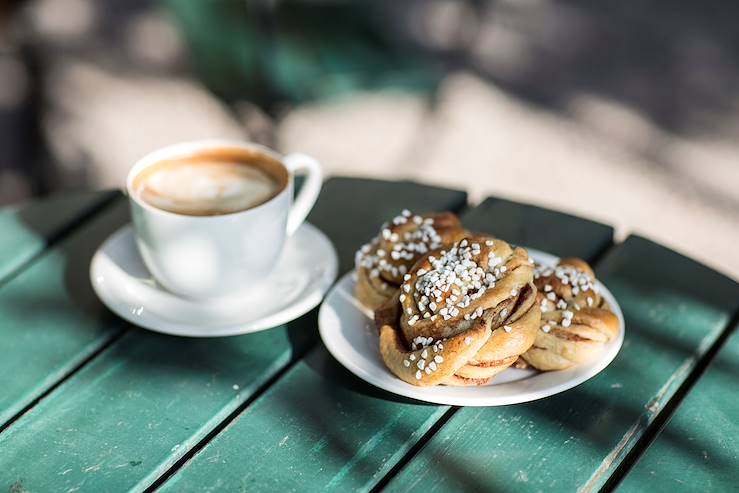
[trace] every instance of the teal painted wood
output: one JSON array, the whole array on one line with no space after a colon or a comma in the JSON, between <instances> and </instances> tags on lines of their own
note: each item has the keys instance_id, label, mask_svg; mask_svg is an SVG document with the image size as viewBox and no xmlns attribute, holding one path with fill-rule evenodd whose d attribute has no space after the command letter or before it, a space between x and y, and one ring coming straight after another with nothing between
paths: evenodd
<instances>
[{"instance_id":1,"label":"teal painted wood","mask_svg":"<svg viewBox=\"0 0 739 493\"><path fill-rule=\"evenodd\" d=\"M202 339L174 338L134 329L53 392L0 436L0 486L4 491L19 483L29 491L114 491L143 490L290 360L293 351L300 348L310 327L296 323L260 333L232 338Z\"/></svg>"},{"instance_id":2,"label":"teal painted wood","mask_svg":"<svg viewBox=\"0 0 739 493\"><path fill-rule=\"evenodd\" d=\"M231 338L196 340L155 335L139 330L132 330L48 396L28 414L21 418L0 437L0 491L19 482L30 491L78 488L91 491L141 490L149 486L232 412L261 390L261 386L317 340L315 311L292 323L264 332ZM462 192L432 188L410 183L401 184L362 180L332 179L327 182L310 220L329 235L345 261L352 256L346 254L376 231L383 220L406 207L420 210L458 208L466 202L466 195ZM393 195L376 204L381 190L390 190ZM356 223L351 220L358 215L363 221Z\"/></svg>"},{"instance_id":3,"label":"teal painted wood","mask_svg":"<svg viewBox=\"0 0 739 493\"><path fill-rule=\"evenodd\" d=\"M112 198L114 194L110 192L90 192L80 194L55 196L50 198L0 210L0 282L42 252L48 245L71 227Z\"/></svg>"},{"instance_id":4,"label":"teal painted wood","mask_svg":"<svg viewBox=\"0 0 739 493\"><path fill-rule=\"evenodd\" d=\"M428 405L400 398L370 386L343 369L320 345L292 368L226 430L209 443L197 456L164 484L162 490L167 492L248 490L259 491L365 491L377 484L448 410L447 406ZM571 248L582 255L591 243L602 244L612 239L610 228L594 228L568 216L549 213L550 219L574 234ZM506 217L471 210L462 217L468 228L482 231L498 231L504 229ZM511 241L532 240L547 250L553 238L538 237L524 226Z\"/></svg>"},{"instance_id":5,"label":"teal painted wood","mask_svg":"<svg viewBox=\"0 0 739 493\"><path fill-rule=\"evenodd\" d=\"M534 206L496 198L488 198L478 205L464 221L470 224L485 223L486 218L494 218L494 227L490 232L499 237L521 245L546 251L561 257L578 257L584 259L594 259L612 244L613 227L586 219ZM576 235L582 237L582 241L572 237Z\"/></svg>"},{"instance_id":6,"label":"teal painted wood","mask_svg":"<svg viewBox=\"0 0 739 493\"><path fill-rule=\"evenodd\" d=\"M736 491L739 468L739 402L737 398L737 376L739 372L739 332L735 329L733 334L678 408L667 425L625 478L617 489L618 493L635 492L671 492L681 491L722 492Z\"/></svg>"},{"instance_id":7,"label":"teal painted wood","mask_svg":"<svg viewBox=\"0 0 739 493\"><path fill-rule=\"evenodd\" d=\"M409 451L411 446L449 409L444 406L420 405L416 402L395 397L375 389L347 372L321 346L314 349L252 405L224 432L216 438L188 464L165 483L160 492L238 491L365 491L375 484Z\"/></svg>"},{"instance_id":8,"label":"teal painted wood","mask_svg":"<svg viewBox=\"0 0 739 493\"><path fill-rule=\"evenodd\" d=\"M595 378L562 394L533 403L495 408L463 408L448 421L388 486L389 491L554 491L596 491L603 485L624 457L637 443L644 432L707 350L717 339L739 307L739 284L667 249L639 237L629 237L626 242L612 250L597 267L599 277L607 284L619 301L626 317L626 338L622 349L612 364Z\"/></svg>"},{"instance_id":9,"label":"teal painted wood","mask_svg":"<svg viewBox=\"0 0 739 493\"><path fill-rule=\"evenodd\" d=\"M18 413L96 350L120 329L120 324L102 306L93 293L88 278L89 263L95 249L105 238L128 220L128 210L124 200L118 200L117 204L111 206L42 255L32 264L0 288L0 337L2 353L0 360L0 379L2 387L0 394L0 425Z\"/></svg>"}]
</instances>

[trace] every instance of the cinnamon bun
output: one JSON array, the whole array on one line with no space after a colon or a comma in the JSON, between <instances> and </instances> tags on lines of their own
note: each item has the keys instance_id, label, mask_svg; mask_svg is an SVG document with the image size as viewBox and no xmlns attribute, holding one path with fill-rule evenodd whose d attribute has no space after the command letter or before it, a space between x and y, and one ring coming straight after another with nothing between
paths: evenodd
<instances>
[{"instance_id":1,"label":"cinnamon bun","mask_svg":"<svg viewBox=\"0 0 739 493\"><path fill-rule=\"evenodd\" d=\"M366 307L375 310L396 293L404 277L419 258L430 251L453 243L461 238L465 232L456 215L450 212L422 214L418 216L405 209L401 214L388 223L383 224L379 235L360 249L355 255L356 275L355 296Z\"/></svg>"},{"instance_id":2,"label":"cinnamon bun","mask_svg":"<svg viewBox=\"0 0 739 493\"><path fill-rule=\"evenodd\" d=\"M603 345L617 337L619 330L619 321L597 289L593 270L584 260L571 258L561 260L556 266L552 267L536 264L533 283L538 287L537 304L542 312L540 326L533 345L522 357L532 367L545 371L565 369L592 359L596 357Z\"/></svg>"},{"instance_id":3,"label":"cinnamon bun","mask_svg":"<svg viewBox=\"0 0 739 493\"><path fill-rule=\"evenodd\" d=\"M504 240L482 235L469 235L450 246L433 250L420 258L408 273L403 276L400 291L376 312L375 320L380 330L380 350L387 367L402 380L415 385L481 385L516 362L520 355L529 349L534 342L540 322L540 309L536 302L537 290L533 282L534 266L525 249L512 247Z\"/></svg>"}]
</instances>

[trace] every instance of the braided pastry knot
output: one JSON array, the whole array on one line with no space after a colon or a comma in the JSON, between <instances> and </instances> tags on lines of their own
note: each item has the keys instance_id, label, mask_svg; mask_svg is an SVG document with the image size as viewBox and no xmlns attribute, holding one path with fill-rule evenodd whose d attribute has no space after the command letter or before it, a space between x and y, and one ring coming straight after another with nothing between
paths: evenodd
<instances>
[{"instance_id":1,"label":"braided pastry knot","mask_svg":"<svg viewBox=\"0 0 739 493\"><path fill-rule=\"evenodd\" d=\"M617 337L619 330L619 320L599 293L596 285L594 272L587 263L579 259L562 259L556 267L535 265L534 282L538 289L537 301L542 313L540 327L533 345L523 356L524 360L532 366L543 371L565 369L596 357L603 345Z\"/></svg>"},{"instance_id":2,"label":"braided pastry knot","mask_svg":"<svg viewBox=\"0 0 739 493\"><path fill-rule=\"evenodd\" d=\"M402 282L403 277L420 257L432 250L452 244L462 238L465 232L456 215L449 212L417 215L405 210L389 223L383 224L379 235L357 252L355 258L357 281L355 287L355 295L360 302L372 310L376 309L394 295Z\"/></svg>"},{"instance_id":3,"label":"braided pastry knot","mask_svg":"<svg viewBox=\"0 0 739 493\"><path fill-rule=\"evenodd\" d=\"M380 330L380 351L387 366L396 376L411 384L425 386L440 384L453 385L479 385L487 383L493 376L512 365L533 343L540 321L539 307L536 303L536 288L533 283L533 266L524 248L513 248L505 241L487 236L472 235L446 249L437 249L420 258L403 280L400 290L396 297L374 313Z\"/></svg>"}]
</instances>

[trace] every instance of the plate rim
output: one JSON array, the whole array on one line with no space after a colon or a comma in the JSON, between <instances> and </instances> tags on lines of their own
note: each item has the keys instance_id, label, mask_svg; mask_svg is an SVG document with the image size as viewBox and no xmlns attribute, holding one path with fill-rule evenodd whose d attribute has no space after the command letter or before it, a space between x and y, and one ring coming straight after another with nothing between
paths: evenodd
<instances>
[{"instance_id":1,"label":"plate rim","mask_svg":"<svg viewBox=\"0 0 739 493\"><path fill-rule=\"evenodd\" d=\"M480 387L447 387L455 389L465 389L457 392L468 392L469 396L451 396L438 392L443 386L420 387L409 384L396 377L386 369L387 374L377 375L341 352L334 341L337 331L330 331L327 319L330 301L344 285L353 280L354 269L340 278L327 293L318 314L319 333L324 345L329 352L339 363L356 376L380 389L420 402L447 405L478 407L490 407L530 402L555 395L575 387L593 378L606 369L621 351L625 335L625 320L618 301L609 289L600 280L596 280L598 287L612 306L612 310L619 320L620 326L619 336L613 341L610 350L601 358L590 363L590 368L584 374L552 385L544 389L535 389L508 396L473 395L483 389L488 389L496 385L488 385ZM537 257L556 264L560 257L537 249L526 247L532 257ZM556 371L558 373L578 369L582 370L581 365L569 369ZM555 372L541 372L542 376ZM514 384L517 382L509 382L501 385ZM349 343L346 338L342 338L345 343ZM386 379L389 374L393 380Z\"/></svg>"},{"instance_id":2,"label":"plate rim","mask_svg":"<svg viewBox=\"0 0 739 493\"><path fill-rule=\"evenodd\" d=\"M318 306L335 283L338 271L338 255L335 247L329 237L317 227L305 220L298 230L306 228L316 234L327 247L326 252L329 257L328 268L317 284L318 288L288 307L255 320L246 322L211 326L198 331L194 325L166 319L155 313L149 313L143 318L130 312L132 306L123 302L107 288L96 281L96 276L99 272L104 248L128 234L133 234L133 227L130 222L121 226L108 236L97 248L90 262L89 279L96 296L106 307L118 316L137 327L154 332L181 337L199 338L236 336L268 330L296 319ZM191 327L193 331L182 331L181 326Z\"/></svg>"}]
</instances>

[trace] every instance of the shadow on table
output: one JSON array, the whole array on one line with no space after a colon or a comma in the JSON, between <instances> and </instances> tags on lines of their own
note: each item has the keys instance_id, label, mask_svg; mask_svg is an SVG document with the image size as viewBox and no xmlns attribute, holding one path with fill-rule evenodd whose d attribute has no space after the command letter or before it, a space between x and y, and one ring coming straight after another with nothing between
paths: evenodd
<instances>
[{"instance_id":1,"label":"shadow on table","mask_svg":"<svg viewBox=\"0 0 739 493\"><path fill-rule=\"evenodd\" d=\"M89 277L89 267L93 255L103 241L118 229L129 222L128 205L119 193L97 194L80 194L87 200L88 207L73 206L77 213L73 215L67 214L67 219L50 223L48 215L57 214L61 211L51 211L44 200L18 209L17 218L27 230L46 242L46 248L30 260L30 266L25 266L8 282L19 288L5 291L4 295L13 299L6 305L8 310L35 315L44 318L47 324L57 316L63 319L72 315L82 323L74 328L88 330L93 332L121 326L118 321L99 301L93 291ZM52 206L65 208L64 196L48 199ZM63 209L59 217L65 217ZM60 225L52 227L55 222Z\"/></svg>"},{"instance_id":2,"label":"shadow on table","mask_svg":"<svg viewBox=\"0 0 739 493\"><path fill-rule=\"evenodd\" d=\"M633 375L646 375L650 365L660 364L659 355L634 361L630 357L631 344L659 348L667 363L677 369L680 363L694 355L696 348L671 337L663 325L628 316L627 340L621 354L608 370L591 382L549 399L523 405L472 411L492 419L499 415L514 413L567 430L574 430L601 450L610 451L615 445L613 435L606 432L614 427L625 432L635 423L642 430L664 402L654 401L657 407L645 410L645 403L636 398L663 383L643 378L635 379ZM43 306L43 316L50 320L55 314L68 316L70 303L79 315L75 325L60 326L58 330L80 330L101 331L101 340L109 339L121 331L121 322L102 307L92 291L88 275L89 263L94 251L106 237L129 220L125 201L119 199L82 226L76 235L61 239L54 249L43 256L54 256L54 262L62 264L63 279L48 278L47 290L11 292L5 304L11 312L35 314ZM141 375L168 374L200 380L216 372L222 377L238 379L245 366L238 364L256 343L270 342L271 332L230 338L194 340L136 332L143 336L141 346L151 341L151 348L135 353L119 349L115 355ZM316 397L340 405L354 394L362 396L351 406L368 404L372 401L383 401L382 410L392 412L398 407L427 408L427 418L443 407L423 403L396 396L375 388L351 374L337 363L322 346L318 346L301 361L313 374L322 393ZM288 413L297 409L310 414L307 419L321 430L321 435L329 437L326 452L348 460L357 454L356 447L336 430L316 406L302 405L297 396L283 392L277 403ZM726 310L726 293L731 293L731 287L719 298L688 272L677 270L674 281L679 288L676 292L711 311ZM317 309L287 326L285 335L293 359L301 356L318 341L316 318ZM444 455L436 466L471 487L480 487L455 458ZM698 446L712 453L715 446L675 435L666 430L662 434L679 449L691 450ZM389 416L378 413L362 415L366 426L381 429ZM641 286L664 287L666 281L660 281L647 269L640 275ZM391 432L404 444L417 430L400 427ZM622 381L645 386L641 393L627 387L612 387ZM364 470L376 470L379 466L369 457L362 459ZM731 467L718 454L711 454L718 459L709 467ZM31 230L37 218L25 217L21 211L20 216ZM719 367L733 379L737 369ZM714 287L723 280L705 278ZM609 386L606 392L600 390L599 385ZM630 259L618 259L622 266Z\"/></svg>"},{"instance_id":3,"label":"shadow on table","mask_svg":"<svg viewBox=\"0 0 739 493\"><path fill-rule=\"evenodd\" d=\"M733 281L675 253L636 238L631 243L629 256L618 252L608 258L605 278L621 301L627 318L627 336L622 351L608 369L592 380L564 393L531 403L499 408L465 409L459 411L485 425L491 440L512 437L507 431L509 425L501 424L501 436L492 424L515 416L537 425L537 429L556 441L560 436L565 445L573 436L598 453L609 475L614 472L624 458L620 455L610 464L608 457L625 438L620 454L625 454L633 447L640 451L647 444L641 440L659 414L664 412L674 394L681 400L679 386L711 358L706 353L729 323L728 315L737 312L737 285ZM388 416L396 416L406 406L429 408L428 417L439 407L402 398L372 387L351 374L334 360L322 346L308 355L303 362L314 374L323 397L351 408L373 405L373 400L385 400L384 415L377 416L360 414L357 419L367 419L380 430ZM694 450L705 450L714 460L709 466L718 470L732 465L722 454L719 446L699 438L677 434L668 428L661 431L661 437L689 456ZM454 447L434 448L435 466L457 477L461 483L471 487L480 486L460 467L463 462L450 452ZM351 457L352 449L340 432L326 425L320 433L328 436L339 457ZM727 381L735 380L737 366L720 363L711 368L726 374ZM399 442L406 443L417 430L411 426L407 429L395 428L393 432ZM318 423L326 422L326 415L316 412L312 418ZM370 468L373 460L364 458ZM503 446L516 447L515 443L507 443ZM663 414L658 417L663 422L667 415ZM638 262L631 255L641 256ZM461 457L470 451L461 451Z\"/></svg>"}]
</instances>

